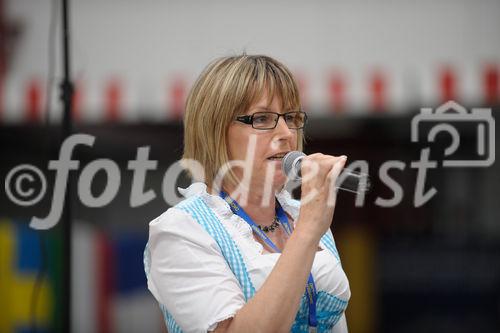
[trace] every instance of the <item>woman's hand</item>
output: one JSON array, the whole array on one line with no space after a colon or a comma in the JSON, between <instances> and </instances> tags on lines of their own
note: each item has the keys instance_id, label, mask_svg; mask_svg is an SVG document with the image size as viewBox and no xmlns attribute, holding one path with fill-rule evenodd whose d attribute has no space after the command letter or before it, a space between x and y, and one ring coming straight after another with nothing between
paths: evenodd
<instances>
[{"instance_id":1,"label":"woman's hand","mask_svg":"<svg viewBox=\"0 0 500 333\"><path fill-rule=\"evenodd\" d=\"M342 156L338 157L316 153L303 158L301 165L302 184L301 189L301 206L296 228L319 240L329 228L332 221L336 200L337 191L335 184L338 177L346 162L346 156Z\"/></svg>"},{"instance_id":2,"label":"woman's hand","mask_svg":"<svg viewBox=\"0 0 500 333\"><path fill-rule=\"evenodd\" d=\"M254 297L248 301L246 305L238 311L233 318L219 323L215 332L289 332L300 306L300 302L317 250L318 242L331 225L335 205L336 193L335 182L346 162L346 156L337 157L320 154L315 154L304 157L301 167L302 183L302 199L300 211L295 230L288 240L284 249L271 273Z\"/></svg>"}]
</instances>

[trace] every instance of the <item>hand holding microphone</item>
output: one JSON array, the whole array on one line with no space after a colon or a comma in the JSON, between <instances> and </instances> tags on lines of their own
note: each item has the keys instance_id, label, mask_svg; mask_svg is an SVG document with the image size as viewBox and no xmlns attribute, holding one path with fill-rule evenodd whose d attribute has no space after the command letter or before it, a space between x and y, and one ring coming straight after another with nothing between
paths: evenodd
<instances>
[{"instance_id":1,"label":"hand holding microphone","mask_svg":"<svg viewBox=\"0 0 500 333\"><path fill-rule=\"evenodd\" d=\"M342 190L354 193L359 193L368 192L370 188L370 182L367 174L355 172L349 169L344 169L337 179L335 186L340 190ZM303 158L307 155L299 151L291 151L283 157L282 169L285 175L291 179L301 181L302 177L301 172L301 166Z\"/></svg>"},{"instance_id":2,"label":"hand holding microphone","mask_svg":"<svg viewBox=\"0 0 500 333\"><path fill-rule=\"evenodd\" d=\"M322 236L329 228L333 217L337 193L337 189L343 190L356 193L365 192L369 189L369 182L367 174L356 173L350 170L343 170L347 158L344 156L338 157L316 153L308 156L301 152L297 151L288 152L283 158L282 169L285 175L289 178L301 181L301 207L297 226L319 241Z\"/></svg>"},{"instance_id":3,"label":"hand holding microphone","mask_svg":"<svg viewBox=\"0 0 500 333\"><path fill-rule=\"evenodd\" d=\"M296 224L296 230L301 234L307 235L306 239L311 237L315 244L317 243L324 234L330 227L334 212L337 194L334 186L346 162L346 156L337 157L318 153L307 156L299 152L292 152L285 155L282 165L285 174L290 177L292 171L296 174L291 175L301 180L301 205L298 220ZM297 159L301 159L299 164Z\"/></svg>"}]
</instances>

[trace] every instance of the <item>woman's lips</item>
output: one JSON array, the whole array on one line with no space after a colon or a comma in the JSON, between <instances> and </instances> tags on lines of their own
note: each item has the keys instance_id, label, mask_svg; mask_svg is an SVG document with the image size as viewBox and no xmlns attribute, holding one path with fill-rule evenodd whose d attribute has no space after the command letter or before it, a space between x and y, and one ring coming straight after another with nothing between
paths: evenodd
<instances>
[{"instance_id":1,"label":"woman's lips","mask_svg":"<svg viewBox=\"0 0 500 333\"><path fill-rule=\"evenodd\" d=\"M272 160L281 161L286 154L286 152L281 152L283 153L278 153L268 158L268 160Z\"/></svg>"}]
</instances>

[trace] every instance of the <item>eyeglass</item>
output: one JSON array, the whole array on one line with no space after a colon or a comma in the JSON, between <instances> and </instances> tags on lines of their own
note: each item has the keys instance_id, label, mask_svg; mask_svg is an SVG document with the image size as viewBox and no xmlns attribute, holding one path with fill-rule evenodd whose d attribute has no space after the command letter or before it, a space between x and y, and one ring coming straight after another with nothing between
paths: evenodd
<instances>
[{"instance_id":1,"label":"eyeglass","mask_svg":"<svg viewBox=\"0 0 500 333\"><path fill-rule=\"evenodd\" d=\"M251 115L236 116L236 120L246 124L251 124L253 128L263 130L272 129L276 128L279 118L283 117L289 129L303 129L307 120L307 116L305 112L301 111L292 111L281 114L274 112L257 112Z\"/></svg>"}]
</instances>

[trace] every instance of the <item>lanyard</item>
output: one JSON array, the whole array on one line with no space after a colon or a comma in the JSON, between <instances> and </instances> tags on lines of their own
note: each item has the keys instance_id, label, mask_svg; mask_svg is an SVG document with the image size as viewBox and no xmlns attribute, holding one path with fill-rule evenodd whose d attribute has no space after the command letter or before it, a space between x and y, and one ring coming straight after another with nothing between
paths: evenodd
<instances>
[{"instance_id":1,"label":"lanyard","mask_svg":"<svg viewBox=\"0 0 500 333\"><path fill-rule=\"evenodd\" d=\"M234 214L236 214L246 221L256 234L271 248L277 253L282 253L269 238L248 215L239 204L223 191L221 191L220 195L229 205ZM306 293L309 304L309 316L308 320L310 331L315 332L317 325L316 310L317 292L312 274L310 272L308 279L306 289ZM277 200L276 213L279 221L284 227L289 237L292 232L287 215Z\"/></svg>"}]
</instances>

